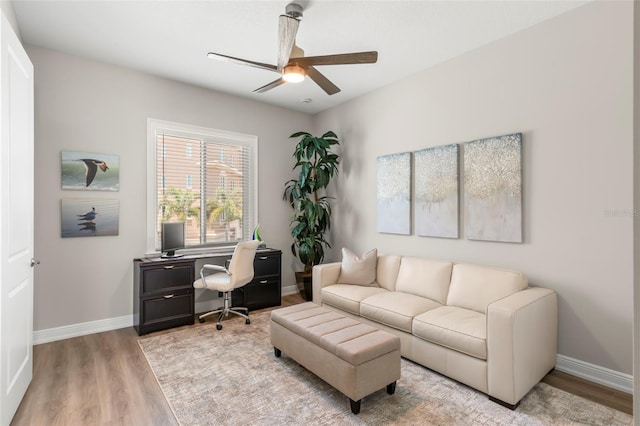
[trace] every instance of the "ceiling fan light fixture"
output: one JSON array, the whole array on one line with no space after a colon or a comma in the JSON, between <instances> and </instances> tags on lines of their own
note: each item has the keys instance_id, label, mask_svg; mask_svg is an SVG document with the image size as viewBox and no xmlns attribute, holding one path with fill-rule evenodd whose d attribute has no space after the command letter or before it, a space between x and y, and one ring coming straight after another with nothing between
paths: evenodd
<instances>
[{"instance_id":1,"label":"ceiling fan light fixture","mask_svg":"<svg viewBox=\"0 0 640 426\"><path fill-rule=\"evenodd\" d=\"M306 72L304 68L300 67L299 65L293 64L294 65L289 65L284 68L283 73L283 79L287 82L291 83L295 83L302 82L306 76Z\"/></svg>"}]
</instances>

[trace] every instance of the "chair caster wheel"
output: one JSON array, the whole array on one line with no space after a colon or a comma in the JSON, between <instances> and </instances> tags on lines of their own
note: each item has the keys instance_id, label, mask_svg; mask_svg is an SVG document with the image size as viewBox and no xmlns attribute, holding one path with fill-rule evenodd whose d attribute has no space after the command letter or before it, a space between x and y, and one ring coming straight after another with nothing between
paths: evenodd
<instances>
[{"instance_id":1,"label":"chair caster wheel","mask_svg":"<svg viewBox=\"0 0 640 426\"><path fill-rule=\"evenodd\" d=\"M248 326L251 322L250 319L246 319L245 322Z\"/></svg>"},{"instance_id":2,"label":"chair caster wheel","mask_svg":"<svg viewBox=\"0 0 640 426\"><path fill-rule=\"evenodd\" d=\"M217 330L221 330L222 329L222 325L221 324L217 324L216 327Z\"/></svg>"},{"instance_id":3,"label":"chair caster wheel","mask_svg":"<svg viewBox=\"0 0 640 426\"><path fill-rule=\"evenodd\" d=\"M200 323L204 323L205 321L205 319L204 318L200 318L198 319Z\"/></svg>"}]
</instances>

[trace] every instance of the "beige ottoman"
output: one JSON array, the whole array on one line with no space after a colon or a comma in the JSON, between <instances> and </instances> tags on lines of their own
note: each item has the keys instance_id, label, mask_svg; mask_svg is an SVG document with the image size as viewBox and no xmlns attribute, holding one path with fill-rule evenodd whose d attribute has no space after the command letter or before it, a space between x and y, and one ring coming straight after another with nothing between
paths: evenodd
<instances>
[{"instance_id":1,"label":"beige ottoman","mask_svg":"<svg viewBox=\"0 0 640 426\"><path fill-rule=\"evenodd\" d=\"M338 313L308 302L271 311L270 336L276 358L284 353L350 398L352 412L358 415L362 398L386 386L389 395L395 392L396 381L400 378L400 338Z\"/></svg>"}]
</instances>

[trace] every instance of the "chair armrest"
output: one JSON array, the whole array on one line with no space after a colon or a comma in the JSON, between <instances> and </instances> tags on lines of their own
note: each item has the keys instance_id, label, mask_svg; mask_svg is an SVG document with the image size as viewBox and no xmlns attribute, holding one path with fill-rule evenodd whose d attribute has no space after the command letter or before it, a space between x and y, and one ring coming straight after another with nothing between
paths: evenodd
<instances>
[{"instance_id":1,"label":"chair armrest","mask_svg":"<svg viewBox=\"0 0 640 426\"><path fill-rule=\"evenodd\" d=\"M336 283L339 278L341 269L341 262L336 262L334 263L330 263L318 265L315 265L312 272L313 302L321 306L321 288Z\"/></svg>"},{"instance_id":2,"label":"chair armrest","mask_svg":"<svg viewBox=\"0 0 640 426\"><path fill-rule=\"evenodd\" d=\"M225 267L218 265L208 264L204 264L206 265L203 265L200 271L200 276L203 284L206 288L205 270L215 271L219 272L223 272L230 276L231 274L229 270Z\"/></svg>"},{"instance_id":3,"label":"chair armrest","mask_svg":"<svg viewBox=\"0 0 640 426\"><path fill-rule=\"evenodd\" d=\"M206 264L202 266L201 271L201 275L204 270L211 270L219 272L224 272L228 274L229 275L231 275L230 271L225 267L220 265Z\"/></svg>"},{"instance_id":4,"label":"chair armrest","mask_svg":"<svg viewBox=\"0 0 640 426\"><path fill-rule=\"evenodd\" d=\"M557 354L557 295L553 290L537 287L531 287L490 304L487 313L487 353L488 395L510 404L514 405L555 366Z\"/></svg>"}]
</instances>

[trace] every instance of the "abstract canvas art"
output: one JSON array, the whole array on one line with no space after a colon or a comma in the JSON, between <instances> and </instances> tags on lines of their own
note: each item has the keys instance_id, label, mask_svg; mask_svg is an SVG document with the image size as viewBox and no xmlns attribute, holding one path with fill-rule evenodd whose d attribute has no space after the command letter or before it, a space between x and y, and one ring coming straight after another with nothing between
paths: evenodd
<instances>
[{"instance_id":1,"label":"abstract canvas art","mask_svg":"<svg viewBox=\"0 0 640 426\"><path fill-rule=\"evenodd\" d=\"M459 203L458 184L458 144L453 144L416 151L414 155L415 179L415 226L416 234L422 236L453 238L459 238L459 220L458 207Z\"/></svg>"},{"instance_id":2,"label":"abstract canvas art","mask_svg":"<svg viewBox=\"0 0 640 426\"><path fill-rule=\"evenodd\" d=\"M409 235L411 231L411 153L401 153L377 157L377 232L388 233Z\"/></svg>"},{"instance_id":3,"label":"abstract canvas art","mask_svg":"<svg viewBox=\"0 0 640 426\"><path fill-rule=\"evenodd\" d=\"M119 234L119 201L112 199L62 199L61 204L61 238L99 236L113 236Z\"/></svg>"},{"instance_id":4,"label":"abstract canvas art","mask_svg":"<svg viewBox=\"0 0 640 426\"><path fill-rule=\"evenodd\" d=\"M102 154L74 151L61 151L61 177L63 190L115 191L119 191L119 156L112 154Z\"/></svg>"},{"instance_id":5,"label":"abstract canvas art","mask_svg":"<svg viewBox=\"0 0 640 426\"><path fill-rule=\"evenodd\" d=\"M522 133L513 134L495 137L464 143L464 197L465 231L468 239L477 240L509 242L522 242L522 169L521 165L522 151Z\"/></svg>"}]
</instances>

